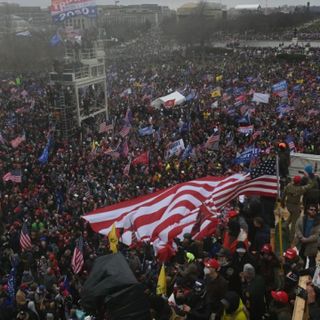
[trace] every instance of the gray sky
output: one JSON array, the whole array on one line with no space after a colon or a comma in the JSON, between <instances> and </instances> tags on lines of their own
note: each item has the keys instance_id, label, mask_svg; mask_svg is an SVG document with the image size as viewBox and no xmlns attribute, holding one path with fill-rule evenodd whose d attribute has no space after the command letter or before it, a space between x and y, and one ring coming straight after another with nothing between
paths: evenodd
<instances>
[{"instance_id":1,"label":"gray sky","mask_svg":"<svg viewBox=\"0 0 320 320\"><path fill-rule=\"evenodd\" d=\"M267 6L278 6L287 4L288 5L306 4L308 0L216 0L215 2L220 2L230 7L234 6L237 4L259 4L265 7L267 2ZM178 7L182 4L189 2L193 2L193 0L120 0L120 4L126 5L129 4L158 3L156 4L167 5L175 10ZM18 3L25 6L31 6L33 5L38 6L45 7L49 5L51 1L49 0L0 0L1 1L12 3ZM96 0L96 4L114 4L114 1L110 0ZM319 1L318 3L317 0L310 0L310 5L319 5Z\"/></svg>"}]
</instances>

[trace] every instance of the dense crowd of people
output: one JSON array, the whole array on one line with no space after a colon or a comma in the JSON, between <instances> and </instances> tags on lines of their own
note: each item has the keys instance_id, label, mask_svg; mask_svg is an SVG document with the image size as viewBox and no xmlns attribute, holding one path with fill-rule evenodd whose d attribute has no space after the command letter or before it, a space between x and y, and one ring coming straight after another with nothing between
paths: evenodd
<instances>
[{"instance_id":1,"label":"dense crowd of people","mask_svg":"<svg viewBox=\"0 0 320 320\"><path fill-rule=\"evenodd\" d=\"M291 319L299 276L308 275L307 291L310 319L317 319L319 312L319 290L311 281L315 270L319 233L319 196L320 184L314 167L306 165L303 175L289 179L289 139L297 152L320 154L319 104L320 100L320 69L318 49L309 49L315 53L302 61L282 60L275 58L275 49L241 49L189 58L176 51L162 50L162 43L156 38L141 39L128 48L128 57L116 56L107 70L109 116L114 130L99 134L99 124L92 119L69 142L60 138L50 106L54 103L55 89L35 75L3 76L0 86L0 144L0 173L2 178L11 172L10 179L1 178L0 185L1 210L0 215L0 318L4 320L21 319L69 320L89 319L81 305L81 291L97 257L110 253L106 237L96 234L81 217L92 210L160 190L179 183L211 175L218 176L250 170L257 160L246 163L233 161L244 151L253 146L261 150L260 162L280 154L280 174L285 185L279 207L274 199L263 197L247 197L234 200L223 212L224 219L211 236L201 240L194 241L191 234L184 234L182 239L176 239L176 252L166 263L167 295L156 295L157 281L161 264L155 255L151 244L137 241L130 248L120 243L118 248L125 256L136 277L144 286L150 305L151 319L185 319L189 320L230 319ZM181 106L152 108L151 101L176 90L189 97ZM84 241L84 265L78 274L73 273L71 260L77 240L81 235ZM177 154L169 158L165 157L168 144L182 138L186 147L190 145L190 153ZM282 244L284 255L280 254L279 243L271 247L270 230L278 226L282 220ZM275 95L271 87L284 79L287 83L287 95ZM270 99L268 104L252 102L254 92L270 93ZM31 245L29 249L22 249L21 236L24 225L29 230ZM145 151L149 154L148 164L130 165L130 161ZM208 137L219 132L220 139L218 148L207 145ZM254 125L254 132L242 133L237 129L242 125ZM38 161L50 139L48 161ZM138 130L152 125L152 135L140 135ZM131 128L127 135L118 134L129 120ZM274 208L278 212L285 211L287 215L274 215ZM18 137L23 137L19 143L11 143ZM13 179L18 175L21 181Z\"/></svg>"}]
</instances>

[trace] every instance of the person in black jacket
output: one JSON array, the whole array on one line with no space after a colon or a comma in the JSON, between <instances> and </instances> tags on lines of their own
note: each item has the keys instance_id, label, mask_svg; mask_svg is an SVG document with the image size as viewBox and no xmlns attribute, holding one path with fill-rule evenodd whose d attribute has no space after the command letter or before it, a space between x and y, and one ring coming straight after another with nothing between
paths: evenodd
<instances>
[{"instance_id":1,"label":"person in black jacket","mask_svg":"<svg viewBox=\"0 0 320 320\"><path fill-rule=\"evenodd\" d=\"M196 280L193 289L190 295L187 300L186 304L182 307L187 316L186 319L189 320L205 320L209 319L211 312L211 305L207 302L206 297L207 293L204 281L202 280Z\"/></svg>"},{"instance_id":2,"label":"person in black jacket","mask_svg":"<svg viewBox=\"0 0 320 320\"><path fill-rule=\"evenodd\" d=\"M266 308L265 303L265 291L266 291L264 279L259 275L257 275L254 267L250 264L246 264L243 269L243 272L241 273L242 281L242 298L244 303L250 314L250 320L261 320Z\"/></svg>"},{"instance_id":3,"label":"person in black jacket","mask_svg":"<svg viewBox=\"0 0 320 320\"><path fill-rule=\"evenodd\" d=\"M255 217L253 222L256 230L255 231L255 235L253 241L251 245L251 251L260 252L265 243L270 243L270 232L269 228L265 223L262 217Z\"/></svg>"}]
</instances>

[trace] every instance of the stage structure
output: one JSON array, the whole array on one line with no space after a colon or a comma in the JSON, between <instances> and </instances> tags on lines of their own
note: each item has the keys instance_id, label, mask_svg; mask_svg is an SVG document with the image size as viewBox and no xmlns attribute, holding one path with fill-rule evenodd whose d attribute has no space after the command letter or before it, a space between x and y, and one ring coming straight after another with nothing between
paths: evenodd
<instances>
[{"instance_id":1,"label":"stage structure","mask_svg":"<svg viewBox=\"0 0 320 320\"><path fill-rule=\"evenodd\" d=\"M99 123L108 119L107 91L105 65L105 53L103 43L97 40L91 48L82 48L79 46L71 48L65 48L65 55L63 61L55 61L54 66L54 71L50 73L50 82L53 87L54 97L53 99L52 112L57 132L65 139L69 139L84 123L92 121Z\"/></svg>"}]
</instances>

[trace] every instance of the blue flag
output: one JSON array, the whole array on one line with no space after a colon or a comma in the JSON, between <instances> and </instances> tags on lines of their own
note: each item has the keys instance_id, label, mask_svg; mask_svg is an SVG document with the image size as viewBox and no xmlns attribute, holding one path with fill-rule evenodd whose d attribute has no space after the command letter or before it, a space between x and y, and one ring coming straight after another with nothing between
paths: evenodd
<instances>
[{"instance_id":1,"label":"blue flag","mask_svg":"<svg viewBox=\"0 0 320 320\"><path fill-rule=\"evenodd\" d=\"M181 159L184 160L190 157L190 156L192 152L192 148L193 149L191 145L189 144L184 151L182 155Z\"/></svg>"},{"instance_id":2,"label":"blue flag","mask_svg":"<svg viewBox=\"0 0 320 320\"><path fill-rule=\"evenodd\" d=\"M55 35L54 34L50 40L50 45L54 47L55 46L56 46L62 42L62 40L61 36L57 33Z\"/></svg>"},{"instance_id":3,"label":"blue flag","mask_svg":"<svg viewBox=\"0 0 320 320\"><path fill-rule=\"evenodd\" d=\"M41 155L38 159L38 160L42 166L43 165L46 164L48 161L49 155L49 151L48 144L44 149Z\"/></svg>"},{"instance_id":4,"label":"blue flag","mask_svg":"<svg viewBox=\"0 0 320 320\"><path fill-rule=\"evenodd\" d=\"M147 127L139 129L139 135L141 136L152 135L154 131L154 130L152 126L148 126L150 127Z\"/></svg>"},{"instance_id":5,"label":"blue flag","mask_svg":"<svg viewBox=\"0 0 320 320\"><path fill-rule=\"evenodd\" d=\"M286 81L284 80L282 81L281 81L272 86L272 91L274 92L278 92L286 90L288 86Z\"/></svg>"},{"instance_id":6,"label":"blue flag","mask_svg":"<svg viewBox=\"0 0 320 320\"><path fill-rule=\"evenodd\" d=\"M14 304L15 298L15 294L16 276L16 272L15 267L12 267L7 281L8 291L10 302L9 302L11 305Z\"/></svg>"},{"instance_id":7,"label":"blue flag","mask_svg":"<svg viewBox=\"0 0 320 320\"><path fill-rule=\"evenodd\" d=\"M189 93L186 97L186 100L187 102L197 98L197 95L195 90L191 90L190 95Z\"/></svg>"},{"instance_id":8,"label":"blue flag","mask_svg":"<svg viewBox=\"0 0 320 320\"><path fill-rule=\"evenodd\" d=\"M260 151L260 149L256 148L251 148L241 153L236 159L235 157L234 163L237 164L243 163L245 164L251 162L252 158L256 157L259 155Z\"/></svg>"},{"instance_id":9,"label":"blue flag","mask_svg":"<svg viewBox=\"0 0 320 320\"><path fill-rule=\"evenodd\" d=\"M41 155L38 159L38 160L42 166L48 162L49 155L49 151L53 143L53 140L51 135L50 133L48 140L48 141Z\"/></svg>"}]
</instances>

